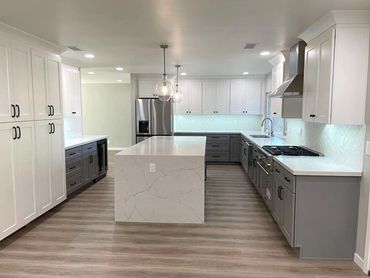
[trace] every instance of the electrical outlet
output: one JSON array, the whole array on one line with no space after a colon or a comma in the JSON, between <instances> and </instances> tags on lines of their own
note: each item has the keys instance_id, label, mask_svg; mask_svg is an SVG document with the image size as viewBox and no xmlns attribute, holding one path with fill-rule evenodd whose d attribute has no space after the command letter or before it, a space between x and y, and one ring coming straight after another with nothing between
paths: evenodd
<instances>
[{"instance_id":1,"label":"electrical outlet","mask_svg":"<svg viewBox=\"0 0 370 278\"><path fill-rule=\"evenodd\" d=\"M366 155L370 156L370 141L367 141L366 144Z\"/></svg>"},{"instance_id":2,"label":"electrical outlet","mask_svg":"<svg viewBox=\"0 0 370 278\"><path fill-rule=\"evenodd\" d=\"M149 172L151 173L155 173L156 171L156 164L154 163L150 163L149 166Z\"/></svg>"}]
</instances>

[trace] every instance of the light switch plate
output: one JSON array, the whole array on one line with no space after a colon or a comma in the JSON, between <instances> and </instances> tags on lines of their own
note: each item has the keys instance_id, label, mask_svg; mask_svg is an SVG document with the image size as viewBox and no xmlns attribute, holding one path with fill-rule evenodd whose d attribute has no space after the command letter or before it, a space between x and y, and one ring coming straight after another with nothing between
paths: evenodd
<instances>
[{"instance_id":1,"label":"light switch plate","mask_svg":"<svg viewBox=\"0 0 370 278\"><path fill-rule=\"evenodd\" d=\"M370 156L370 141L367 141L366 144L366 155Z\"/></svg>"}]
</instances>

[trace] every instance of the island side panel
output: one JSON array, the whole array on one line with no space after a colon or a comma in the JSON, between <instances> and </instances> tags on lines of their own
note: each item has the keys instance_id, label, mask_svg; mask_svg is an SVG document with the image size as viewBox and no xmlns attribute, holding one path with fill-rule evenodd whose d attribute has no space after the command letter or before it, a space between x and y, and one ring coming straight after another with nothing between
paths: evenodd
<instances>
[{"instance_id":1,"label":"island side panel","mask_svg":"<svg viewBox=\"0 0 370 278\"><path fill-rule=\"evenodd\" d=\"M204 223L204 208L205 204L204 173L205 167L204 156L150 156L140 155L136 156L120 155L115 155L115 218L116 222L139 222L162 223ZM150 171L150 163L154 163L156 168L154 173Z\"/></svg>"},{"instance_id":2,"label":"island side panel","mask_svg":"<svg viewBox=\"0 0 370 278\"><path fill-rule=\"evenodd\" d=\"M359 193L359 177L329 177L307 176L298 176L296 188L296 211L295 234L295 246L300 248L300 258L353 259L355 245L358 207Z\"/></svg>"}]
</instances>

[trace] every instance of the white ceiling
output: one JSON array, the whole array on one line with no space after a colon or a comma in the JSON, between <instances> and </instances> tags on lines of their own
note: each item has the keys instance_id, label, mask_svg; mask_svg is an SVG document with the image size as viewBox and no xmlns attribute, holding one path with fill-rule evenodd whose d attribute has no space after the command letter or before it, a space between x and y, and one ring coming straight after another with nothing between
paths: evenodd
<instances>
[{"instance_id":1,"label":"white ceiling","mask_svg":"<svg viewBox=\"0 0 370 278\"><path fill-rule=\"evenodd\" d=\"M160 73L162 69L162 55L159 45L164 42L170 44L168 61L169 71L174 72L174 64L179 63L183 65L182 69L191 75L237 75L245 71L255 74L265 74L271 69L267 60L271 57L263 57L258 54L264 49L275 53L295 43L299 34L320 17L333 9L370 9L370 0L0 0L0 20L8 24L63 46L72 45L95 54L96 58L88 61L81 53L66 52L62 55L77 65L84 67L108 67L123 66L126 72L139 73ZM256 50L242 50L246 42L258 42Z\"/></svg>"},{"instance_id":2,"label":"white ceiling","mask_svg":"<svg viewBox=\"0 0 370 278\"><path fill-rule=\"evenodd\" d=\"M125 84L130 83L130 74L126 72L122 71L117 71L113 68L109 67L99 67L97 68L85 68L81 69L81 83L84 84Z\"/></svg>"}]
</instances>

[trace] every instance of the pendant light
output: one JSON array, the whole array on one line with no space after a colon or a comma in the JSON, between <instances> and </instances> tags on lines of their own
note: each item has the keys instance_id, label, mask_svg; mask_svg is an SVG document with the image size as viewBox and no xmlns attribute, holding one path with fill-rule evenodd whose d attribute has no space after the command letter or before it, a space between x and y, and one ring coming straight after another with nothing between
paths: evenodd
<instances>
[{"instance_id":1,"label":"pendant light","mask_svg":"<svg viewBox=\"0 0 370 278\"><path fill-rule=\"evenodd\" d=\"M173 95L173 102L175 103L179 103L181 102L183 98L183 94L182 93L179 89L179 84L178 86L179 78L179 68L182 66L180 65L175 65L176 69L176 80L175 93Z\"/></svg>"},{"instance_id":2,"label":"pendant light","mask_svg":"<svg viewBox=\"0 0 370 278\"><path fill-rule=\"evenodd\" d=\"M164 67L163 78L157 82L156 87L156 93L161 101L168 101L172 98L173 94L173 85L168 81L166 71L166 59L165 52L168 47L168 45L160 45L161 49L163 49L163 55Z\"/></svg>"}]
</instances>

